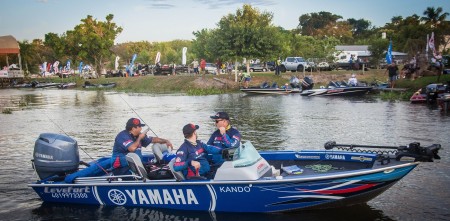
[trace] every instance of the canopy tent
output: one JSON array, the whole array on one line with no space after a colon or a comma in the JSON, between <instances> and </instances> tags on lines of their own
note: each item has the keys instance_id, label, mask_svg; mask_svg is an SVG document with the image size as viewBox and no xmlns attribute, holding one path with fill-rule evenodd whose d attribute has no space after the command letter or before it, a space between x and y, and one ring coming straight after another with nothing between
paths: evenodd
<instances>
[{"instance_id":1,"label":"canopy tent","mask_svg":"<svg viewBox=\"0 0 450 221\"><path fill-rule=\"evenodd\" d=\"M20 52L20 50L19 45L17 41L13 36L9 35L5 36L0 36L0 54L19 54Z\"/></svg>"},{"instance_id":2,"label":"canopy tent","mask_svg":"<svg viewBox=\"0 0 450 221\"><path fill-rule=\"evenodd\" d=\"M13 36L9 35L5 36L0 36L0 55L6 55L6 63L7 65L5 70L1 70L2 72L0 75L0 77L23 77L22 65L21 62L20 49L19 45L17 41ZM9 64L8 58L7 54L17 54L19 61L19 70L8 70Z\"/></svg>"}]
</instances>

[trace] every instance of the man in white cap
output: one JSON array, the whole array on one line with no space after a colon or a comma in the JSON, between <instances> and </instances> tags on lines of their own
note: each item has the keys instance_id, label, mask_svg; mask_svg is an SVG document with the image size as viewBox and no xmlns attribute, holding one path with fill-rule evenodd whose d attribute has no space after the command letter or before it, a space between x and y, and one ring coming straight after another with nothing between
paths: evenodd
<instances>
[{"instance_id":1,"label":"man in white cap","mask_svg":"<svg viewBox=\"0 0 450 221\"><path fill-rule=\"evenodd\" d=\"M357 75L353 74L352 74L350 79L349 77L348 84L350 86L357 86L358 83L357 82L356 76Z\"/></svg>"}]
</instances>

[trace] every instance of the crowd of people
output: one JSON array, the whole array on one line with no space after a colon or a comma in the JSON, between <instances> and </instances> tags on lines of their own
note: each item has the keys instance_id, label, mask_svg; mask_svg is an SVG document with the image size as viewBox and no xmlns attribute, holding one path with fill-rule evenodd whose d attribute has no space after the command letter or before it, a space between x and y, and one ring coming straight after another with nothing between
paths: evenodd
<instances>
[{"instance_id":1,"label":"crowd of people","mask_svg":"<svg viewBox=\"0 0 450 221\"><path fill-rule=\"evenodd\" d=\"M241 140L241 135L239 131L231 125L230 116L225 112L218 112L210 117L214 122L217 128L211 135L207 143L202 142L198 138L197 131L200 127L192 123L186 124L182 129L184 141L176 152L175 161L173 165L174 170L182 172L186 179L213 178L217 169L224 161L223 155L227 154L229 149L239 148ZM157 137L152 137L147 135L148 130L143 130L144 125L139 118L130 118L125 125L125 129L118 133L115 140L112 152L111 164L114 175L127 175L131 174L130 168L125 157L129 153L136 153L142 159L142 148L154 143L164 144L173 151L173 145L169 140Z\"/></svg>"}]
</instances>

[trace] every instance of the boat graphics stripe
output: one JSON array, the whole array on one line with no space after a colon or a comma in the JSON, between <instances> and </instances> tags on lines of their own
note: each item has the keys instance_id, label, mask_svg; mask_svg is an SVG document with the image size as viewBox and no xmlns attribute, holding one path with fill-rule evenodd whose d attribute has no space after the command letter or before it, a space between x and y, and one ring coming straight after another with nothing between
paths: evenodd
<instances>
[{"instance_id":1,"label":"boat graphics stripe","mask_svg":"<svg viewBox=\"0 0 450 221\"><path fill-rule=\"evenodd\" d=\"M313 191L315 192L323 194L342 194L355 192L365 190L377 185L378 184L367 184L356 187L343 189L335 190L331 190Z\"/></svg>"},{"instance_id":2,"label":"boat graphics stripe","mask_svg":"<svg viewBox=\"0 0 450 221\"><path fill-rule=\"evenodd\" d=\"M92 190L95 198L99 203L101 205L105 205L104 202L103 202L98 194L97 186L92 186Z\"/></svg>"},{"instance_id":3,"label":"boat graphics stripe","mask_svg":"<svg viewBox=\"0 0 450 221\"><path fill-rule=\"evenodd\" d=\"M314 190L299 189L297 189L302 191L305 192L316 192L325 193L326 191L327 190L334 189L345 186L350 185L354 183L360 182L362 180L350 180L350 181L343 183L342 183L338 185L332 186L325 188Z\"/></svg>"},{"instance_id":4,"label":"boat graphics stripe","mask_svg":"<svg viewBox=\"0 0 450 221\"><path fill-rule=\"evenodd\" d=\"M345 198L346 197L337 196L333 196L317 195L296 195L294 196L290 196L278 197L281 198L312 198L329 199L335 199L337 200Z\"/></svg>"},{"instance_id":5,"label":"boat graphics stripe","mask_svg":"<svg viewBox=\"0 0 450 221\"><path fill-rule=\"evenodd\" d=\"M209 211L214 211L216 207L217 195L214 189L211 185L208 184L207 187L210 193L211 197L211 199Z\"/></svg>"},{"instance_id":6,"label":"boat graphics stripe","mask_svg":"<svg viewBox=\"0 0 450 221\"><path fill-rule=\"evenodd\" d=\"M311 204L308 206L311 206L315 204L319 204L324 202L325 201L329 201L340 200L345 198L347 197L335 196L313 195L293 195L295 196L291 196L279 197L279 199L290 199L292 200L278 202L270 204L270 206L285 205L291 204L306 203Z\"/></svg>"}]
</instances>

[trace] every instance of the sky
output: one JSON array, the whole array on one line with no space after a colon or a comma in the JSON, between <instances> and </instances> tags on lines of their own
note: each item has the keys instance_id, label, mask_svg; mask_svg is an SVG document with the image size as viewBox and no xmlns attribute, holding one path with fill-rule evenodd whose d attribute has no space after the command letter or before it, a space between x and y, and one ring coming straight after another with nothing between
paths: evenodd
<instances>
[{"instance_id":1,"label":"sky","mask_svg":"<svg viewBox=\"0 0 450 221\"><path fill-rule=\"evenodd\" d=\"M296 28L298 24L298 19L301 15L316 12L324 11L342 16L344 20L351 18L368 20L375 26L379 27L391 21L391 17L398 16L406 17L415 14L422 16L427 7L442 7L444 12L450 12L450 4L448 0L322 0L255 0L251 1L245 0L0 0L0 36L13 35L18 41L38 39L44 39L45 34L50 33L62 34L69 30L73 30L76 25L81 24L81 20L90 15L101 21L105 21L108 14L114 14L113 21L123 28L122 32L116 39L116 43L144 41L154 42L169 41L178 39L185 40L190 40L194 39L193 31L217 28L217 24L221 18L229 14L235 14L238 9L242 9L243 4L249 4L261 11L273 13L273 24L288 30Z\"/></svg>"}]
</instances>

